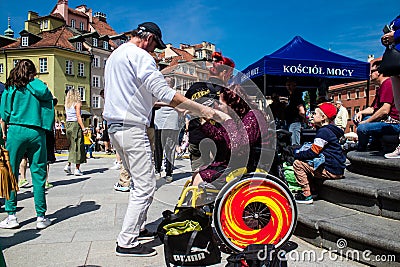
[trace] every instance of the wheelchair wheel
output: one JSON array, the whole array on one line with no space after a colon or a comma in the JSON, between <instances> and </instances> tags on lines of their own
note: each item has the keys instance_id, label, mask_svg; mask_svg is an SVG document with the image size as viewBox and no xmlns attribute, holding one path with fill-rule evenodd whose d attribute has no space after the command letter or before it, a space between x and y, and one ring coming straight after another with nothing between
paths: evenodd
<instances>
[{"instance_id":1,"label":"wheelchair wheel","mask_svg":"<svg viewBox=\"0 0 400 267\"><path fill-rule=\"evenodd\" d=\"M273 244L277 247L281 246L284 242L288 241L295 229L297 218L297 209L294 198L287 186L279 179L271 175L263 173L250 173L227 184L219 193L216 200L213 215L213 221L217 234L223 243L235 252L239 252L251 244Z\"/></svg>"}]
</instances>

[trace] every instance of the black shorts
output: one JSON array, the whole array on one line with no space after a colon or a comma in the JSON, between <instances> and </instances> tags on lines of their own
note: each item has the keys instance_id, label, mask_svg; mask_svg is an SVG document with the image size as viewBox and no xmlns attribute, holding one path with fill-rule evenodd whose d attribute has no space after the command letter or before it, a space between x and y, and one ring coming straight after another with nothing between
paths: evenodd
<instances>
[{"instance_id":1,"label":"black shorts","mask_svg":"<svg viewBox=\"0 0 400 267\"><path fill-rule=\"evenodd\" d=\"M108 134L108 130L104 129L102 134L101 141L106 142L110 142L110 139Z\"/></svg>"}]
</instances>

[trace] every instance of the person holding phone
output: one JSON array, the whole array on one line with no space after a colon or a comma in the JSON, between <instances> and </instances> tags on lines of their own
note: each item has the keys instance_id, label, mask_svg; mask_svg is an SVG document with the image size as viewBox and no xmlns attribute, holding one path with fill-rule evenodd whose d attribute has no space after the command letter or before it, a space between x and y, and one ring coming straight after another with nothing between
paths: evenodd
<instances>
[{"instance_id":1,"label":"person holding phone","mask_svg":"<svg viewBox=\"0 0 400 267\"><path fill-rule=\"evenodd\" d=\"M384 46L388 47L389 45L393 45L395 49L400 50L400 14L388 25L383 28L384 34L381 38L381 42ZM394 98L394 102L397 110L400 110L400 75L395 76L391 76L393 94ZM400 144L393 152L385 154L385 158L400 158Z\"/></svg>"}]
</instances>

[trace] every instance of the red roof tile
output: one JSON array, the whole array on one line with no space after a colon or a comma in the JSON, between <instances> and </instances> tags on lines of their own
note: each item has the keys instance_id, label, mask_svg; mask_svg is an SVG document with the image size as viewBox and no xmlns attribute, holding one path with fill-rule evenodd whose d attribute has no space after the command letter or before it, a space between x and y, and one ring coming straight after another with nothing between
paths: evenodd
<instances>
[{"instance_id":1,"label":"red roof tile","mask_svg":"<svg viewBox=\"0 0 400 267\"><path fill-rule=\"evenodd\" d=\"M117 32L107 23L103 21L99 20L99 18L95 17L93 17L92 27L101 35L108 35L110 36L117 35Z\"/></svg>"},{"instance_id":2,"label":"red roof tile","mask_svg":"<svg viewBox=\"0 0 400 267\"><path fill-rule=\"evenodd\" d=\"M68 8L68 13L72 13L76 15L81 16L88 18L89 16L86 14L80 11L70 8Z\"/></svg>"},{"instance_id":3,"label":"red roof tile","mask_svg":"<svg viewBox=\"0 0 400 267\"><path fill-rule=\"evenodd\" d=\"M75 47L70 43L68 39L74 36L73 35L65 26L63 26L51 31L46 31L39 34L37 35L43 38L42 39L36 43L29 46L31 48L36 47L34 48L41 47L49 47L53 46L70 49L75 50ZM21 40L21 38L18 38L16 42L4 47L5 48L20 48Z\"/></svg>"}]
</instances>

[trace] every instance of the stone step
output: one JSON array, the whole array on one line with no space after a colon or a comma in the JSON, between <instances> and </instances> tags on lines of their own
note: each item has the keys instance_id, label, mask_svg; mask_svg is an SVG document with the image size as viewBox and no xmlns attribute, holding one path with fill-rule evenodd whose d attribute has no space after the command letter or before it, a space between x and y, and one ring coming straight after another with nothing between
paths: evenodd
<instances>
[{"instance_id":1,"label":"stone step","mask_svg":"<svg viewBox=\"0 0 400 267\"><path fill-rule=\"evenodd\" d=\"M347 168L349 171L360 174L366 175L372 177L390 180L400 181L400 159L385 159L383 156L383 152L371 151L365 152L351 151L347 153L347 158L351 164Z\"/></svg>"},{"instance_id":2,"label":"stone step","mask_svg":"<svg viewBox=\"0 0 400 267\"><path fill-rule=\"evenodd\" d=\"M323 247L329 251L345 255L350 255L351 258L373 266L400 266L400 221L373 215L361 212L344 207L322 200L316 200L312 205L298 204L298 220L295 234L299 237L319 247ZM373 261L377 259L376 256L381 257L382 255L394 262L390 265L386 262L379 263ZM354 257L358 255L358 259Z\"/></svg>"},{"instance_id":3,"label":"stone step","mask_svg":"<svg viewBox=\"0 0 400 267\"><path fill-rule=\"evenodd\" d=\"M369 177L346 170L344 179L334 180L315 180L318 193L318 198L328 201L335 204L371 214L400 220L400 181L393 181Z\"/></svg>"}]
</instances>

